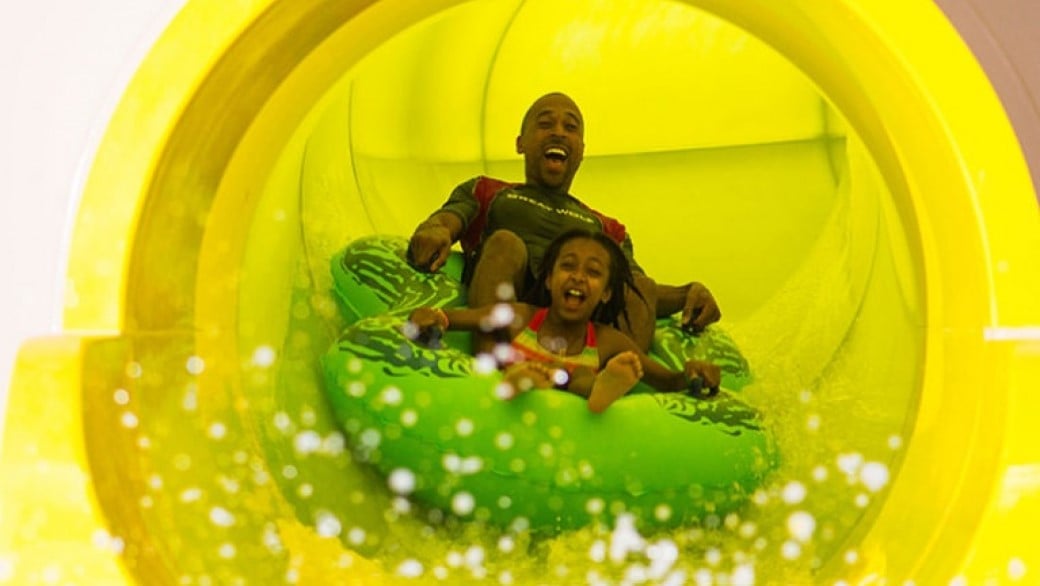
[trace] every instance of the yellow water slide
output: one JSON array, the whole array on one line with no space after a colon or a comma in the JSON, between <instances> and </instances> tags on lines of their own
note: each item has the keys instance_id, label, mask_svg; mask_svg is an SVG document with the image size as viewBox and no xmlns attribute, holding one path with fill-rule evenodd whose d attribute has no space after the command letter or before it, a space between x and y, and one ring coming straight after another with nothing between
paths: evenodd
<instances>
[{"instance_id":1,"label":"yellow water slide","mask_svg":"<svg viewBox=\"0 0 1040 586\"><path fill-rule=\"evenodd\" d=\"M532 583L991 584L1040 582L1040 435L1040 213L1026 161L996 90L940 9L928 0L579 0L565 3L540 0L189 0L145 60L122 99L93 162L73 229L62 336L25 341L16 365L0 462L0 584L259 584ZM323 398L318 360L344 324L330 290L329 258L350 240L373 233L406 234L459 183L477 174L522 179L513 141L528 103L554 89L574 96L586 118L586 158L572 191L628 225L642 266L662 282L704 281L723 305L722 323L750 360L755 382L742 391L775 432L783 464L744 512L658 535L634 536L617 528L594 528L548 538L486 528L438 524L416 512L367 467L357 465Z\"/></svg>"}]
</instances>

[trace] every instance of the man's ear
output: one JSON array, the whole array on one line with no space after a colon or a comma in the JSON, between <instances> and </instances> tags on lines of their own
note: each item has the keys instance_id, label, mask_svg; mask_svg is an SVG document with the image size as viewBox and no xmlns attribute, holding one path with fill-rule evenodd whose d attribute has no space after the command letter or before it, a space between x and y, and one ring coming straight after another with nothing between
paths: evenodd
<instances>
[{"instance_id":1,"label":"man's ear","mask_svg":"<svg viewBox=\"0 0 1040 586\"><path fill-rule=\"evenodd\" d=\"M522 136L518 135L515 142L517 155L518 154L523 154L524 152L522 144Z\"/></svg>"}]
</instances>

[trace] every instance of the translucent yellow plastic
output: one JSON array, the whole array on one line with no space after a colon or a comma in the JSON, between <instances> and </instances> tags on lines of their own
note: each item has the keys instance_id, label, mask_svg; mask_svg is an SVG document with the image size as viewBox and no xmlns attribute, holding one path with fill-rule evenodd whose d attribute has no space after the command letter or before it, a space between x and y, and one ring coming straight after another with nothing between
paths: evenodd
<instances>
[{"instance_id":1,"label":"translucent yellow plastic","mask_svg":"<svg viewBox=\"0 0 1040 586\"><path fill-rule=\"evenodd\" d=\"M892 463L892 483L813 572L814 583L1033 583L1040 574L1035 528L1040 521L1040 220L1036 195L1014 133L984 73L936 6L925 0L695 0L685 3L258 0L189 0L138 71L111 122L89 174L71 243L64 338L26 341L16 367L0 464L0 583L227 583L393 583L394 569L367 555L401 528L385 518L385 483L355 469L325 465L291 447L298 421L328 436L334 426L320 405L309 360L335 338L336 308L328 297L327 253L353 237L373 232L405 233L458 182L480 172L518 179L521 169L511 146L524 107L543 91L561 89L574 95L587 116L588 154L574 191L620 218L636 233L637 256L650 272L672 283L695 277L712 285L737 333L783 331L802 368L792 380L847 379L901 432L902 450ZM368 529L347 547L321 530L327 509ZM770 341L748 336L747 351L768 355Z\"/></svg>"}]
</instances>

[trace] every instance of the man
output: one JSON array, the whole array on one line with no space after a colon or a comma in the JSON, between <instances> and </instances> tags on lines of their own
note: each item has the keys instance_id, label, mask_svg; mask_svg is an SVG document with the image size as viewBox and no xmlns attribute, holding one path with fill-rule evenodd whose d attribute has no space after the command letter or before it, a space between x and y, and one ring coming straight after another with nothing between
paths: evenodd
<instances>
[{"instance_id":1,"label":"man","mask_svg":"<svg viewBox=\"0 0 1040 586\"><path fill-rule=\"evenodd\" d=\"M572 99L561 93L551 93L538 98L524 116L515 149L525 157L525 184L511 184L484 177L474 178L456 187L445 204L417 227L409 242L409 263L419 271L437 272L447 259L453 243L461 239L467 265L462 279L468 286L468 304L475 307L516 299L529 301L526 296L539 269L544 250L553 238L574 226L603 231L620 243L634 270L640 295L630 290L626 296L627 320L623 319L620 327L646 352L653 338L656 317L664 317L682 310L682 325L689 331L698 332L721 317L719 307L708 289L696 281L680 286L657 284L634 262L632 244L622 224L589 208L568 192L584 154L584 122L580 111ZM489 350L492 341L477 339L477 350Z\"/></svg>"}]
</instances>

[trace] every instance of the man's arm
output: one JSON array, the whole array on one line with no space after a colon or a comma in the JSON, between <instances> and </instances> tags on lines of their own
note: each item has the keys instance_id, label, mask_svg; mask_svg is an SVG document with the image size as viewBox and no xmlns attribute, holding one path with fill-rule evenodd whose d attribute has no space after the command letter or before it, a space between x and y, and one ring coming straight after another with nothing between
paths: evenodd
<instances>
[{"instance_id":1,"label":"man's arm","mask_svg":"<svg viewBox=\"0 0 1040 586\"><path fill-rule=\"evenodd\" d=\"M701 331L707 326L721 319L721 312L716 301L710 291L702 284L698 282L692 282L687 284L679 286L656 284L656 318L666 317L680 311L682 312L681 324L685 330L696 333Z\"/></svg>"},{"instance_id":2,"label":"man's arm","mask_svg":"<svg viewBox=\"0 0 1040 586\"><path fill-rule=\"evenodd\" d=\"M445 204L417 226L410 239L407 258L410 265L417 270L425 272L435 272L443 266L449 255L452 244L460 238L467 224L477 214L479 207L474 191L479 178L473 178L457 186L452 192Z\"/></svg>"},{"instance_id":3,"label":"man's arm","mask_svg":"<svg viewBox=\"0 0 1040 586\"><path fill-rule=\"evenodd\" d=\"M463 227L463 223L461 219L456 213L447 211L439 211L423 222L418 225L410 239L408 250L408 261L414 268L426 272L435 272L443 266L449 255L452 244L460 237Z\"/></svg>"}]
</instances>

